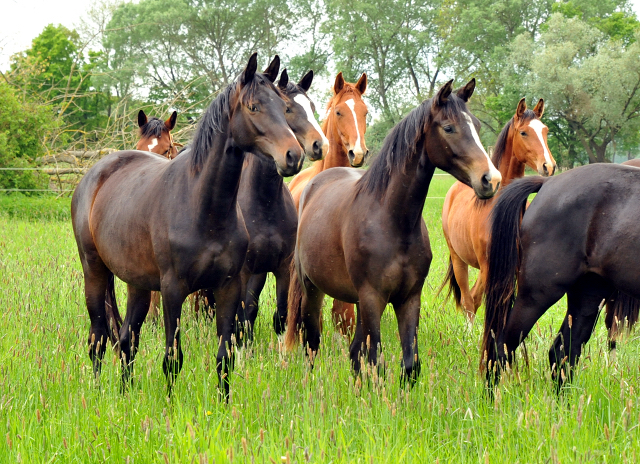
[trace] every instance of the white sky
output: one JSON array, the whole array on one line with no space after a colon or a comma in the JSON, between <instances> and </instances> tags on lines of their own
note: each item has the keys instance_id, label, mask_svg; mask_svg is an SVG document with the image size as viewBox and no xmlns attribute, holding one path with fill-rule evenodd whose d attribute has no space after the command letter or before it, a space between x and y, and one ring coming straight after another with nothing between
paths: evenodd
<instances>
[{"instance_id":1,"label":"white sky","mask_svg":"<svg viewBox=\"0 0 640 464\"><path fill-rule=\"evenodd\" d=\"M91 6L93 2L88 0L0 0L2 15L4 19L0 33L0 70L4 71L9 68L9 59L11 55L29 48L33 39L49 24L62 24L70 28L78 24L80 19ZM640 18L640 0L630 0L636 15Z\"/></svg>"}]
</instances>

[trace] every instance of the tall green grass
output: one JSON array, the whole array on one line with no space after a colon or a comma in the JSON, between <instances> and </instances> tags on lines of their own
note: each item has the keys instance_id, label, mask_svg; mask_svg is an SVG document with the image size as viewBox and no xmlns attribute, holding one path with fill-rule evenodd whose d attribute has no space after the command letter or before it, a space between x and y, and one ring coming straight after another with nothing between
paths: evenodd
<instances>
[{"instance_id":1,"label":"tall green grass","mask_svg":"<svg viewBox=\"0 0 640 464\"><path fill-rule=\"evenodd\" d=\"M228 405L218 400L215 367L216 343L215 325L196 317L185 303L183 318L185 363L171 398L167 398L161 363L165 340L161 322L147 321L143 327L133 387L121 395L119 362L110 347L99 383L92 378L87 346L89 323L83 296L83 282L70 222L21 220L0 216L0 423L0 462L48 463L53 462L175 463L226 462L343 462L347 463L446 462L637 462L640 449L638 434L640 419L638 343L634 335L619 343L617 362L610 360L606 352L606 334L601 320L586 349L575 379L558 398L550 382L547 351L566 311L562 302L542 317L527 341L529 367L520 356L516 372L502 382L493 401L486 396L478 371L480 320L469 330L463 316L434 293L446 271L447 252L440 226L441 199L427 199L424 215L430 233L434 258L424 290L419 335L423 371L413 390L400 386L400 348L395 317L391 308L383 315L382 347L387 376L379 380L372 371L357 383L349 370L348 341L334 330L326 311L323 340L314 370L309 369L302 349L286 354L271 328L271 315L275 307L274 283L271 279L262 295L255 344L239 353L231 381L231 397ZM430 197L441 197L452 180L440 177L431 188ZM117 287L121 308L125 305L124 284Z\"/></svg>"}]
</instances>

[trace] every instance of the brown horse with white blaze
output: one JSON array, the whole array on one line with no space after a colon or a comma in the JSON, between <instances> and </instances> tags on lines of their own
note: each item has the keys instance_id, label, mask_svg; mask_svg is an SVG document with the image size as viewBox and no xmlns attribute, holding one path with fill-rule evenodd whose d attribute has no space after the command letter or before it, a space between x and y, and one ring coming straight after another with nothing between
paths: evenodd
<instances>
[{"instance_id":1,"label":"brown horse with white blaze","mask_svg":"<svg viewBox=\"0 0 640 464\"><path fill-rule=\"evenodd\" d=\"M453 294L457 309L463 309L470 321L472 322L482 301L488 268L487 249L489 238L489 216L498 196L485 200L478 200L473 190L462 182L457 182L449 189L444 202L442 216L442 224L444 235L450 252L449 269L441 288L449 281L449 295ZM514 116L504 127L498 137L491 160L501 173L503 188L516 178L524 176L525 166L529 166L543 176L552 176L557 166L547 145L547 127L540 120L544 111L544 102L541 98L532 111L528 110L524 97L519 102ZM470 292L468 270L469 266L479 269L480 273Z\"/></svg>"},{"instance_id":2,"label":"brown horse with white blaze","mask_svg":"<svg viewBox=\"0 0 640 464\"><path fill-rule=\"evenodd\" d=\"M163 368L170 389L183 364L180 323L182 304L188 294L202 288L212 288L216 297L217 352L217 372L221 388L228 398L232 355L230 351L238 307L242 298L240 272L245 260L249 238L237 201L237 195L245 152L259 152L274 159L278 171L283 175L294 175L300 168L301 148L285 119L286 103L272 82L276 77L257 73L257 54L253 54L241 75L215 98L200 120L190 151L171 161L155 155L139 151L117 152L103 158L88 171L75 190L72 201L72 223L84 274L86 304L90 316L89 351L95 375L100 371L107 338L117 336L121 355L123 387L127 384L139 342L140 330L148 311L151 290L162 292L165 334L165 349ZM128 285L127 313L122 327L110 329L105 310L105 294L113 293L114 274Z\"/></svg>"},{"instance_id":3,"label":"brown horse with white blaze","mask_svg":"<svg viewBox=\"0 0 640 464\"><path fill-rule=\"evenodd\" d=\"M497 191L501 178L478 139L477 130L479 122L468 110L466 104L475 89L475 79L453 94L451 81L444 85L433 99L425 101L394 127L385 140L380 153L367 171L348 168L337 168L324 171L311 180L304 191L300 201L298 234L294 257L296 272L290 291L286 344L289 349L297 342L299 331L312 360L320 345L322 306L324 294L357 305L357 324L350 350L351 364L357 373L360 369L360 359L362 355L372 364L377 364L381 316L388 302L393 305L397 318L402 350L403 379L415 380L421 368L418 356L417 333L422 288L429 269L432 256L427 230L422 215L428 188L436 167L441 168L472 187L480 198L490 198Z\"/></svg>"},{"instance_id":4,"label":"brown horse with white blaze","mask_svg":"<svg viewBox=\"0 0 640 464\"><path fill-rule=\"evenodd\" d=\"M140 139L136 145L136 150L147 151L161 155L169 159L173 159L177 156L178 152L177 148L182 145L174 143L173 137L171 133L175 126L177 118L177 113L175 110L165 122L156 117L148 118L144 111L141 109L138 114L139 135Z\"/></svg>"},{"instance_id":5,"label":"brown horse with white blaze","mask_svg":"<svg viewBox=\"0 0 640 464\"><path fill-rule=\"evenodd\" d=\"M329 150L324 159L315 163L295 176L289 184L296 208L298 209L301 194L310 180L324 170L336 167L358 167L362 166L368 153L365 141L367 107L362 98L367 86L367 76L364 72L355 84L346 82L341 71L336 77L333 88L334 94L328 103L326 117L322 125L322 130L328 139ZM352 332L355 325L354 305L334 299L332 310L334 324L343 332Z\"/></svg>"}]
</instances>

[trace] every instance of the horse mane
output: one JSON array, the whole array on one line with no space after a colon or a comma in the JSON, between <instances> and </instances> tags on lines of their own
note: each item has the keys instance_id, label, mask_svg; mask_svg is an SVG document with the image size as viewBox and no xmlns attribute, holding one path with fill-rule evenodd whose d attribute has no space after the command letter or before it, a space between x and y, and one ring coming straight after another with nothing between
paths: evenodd
<instances>
[{"instance_id":1,"label":"horse mane","mask_svg":"<svg viewBox=\"0 0 640 464\"><path fill-rule=\"evenodd\" d=\"M253 80L240 89L238 78L230 84L216 96L200 119L191 143L192 167L194 173L199 173L212 148L217 135L225 132L229 121L230 106L233 102L236 92L240 92L239 98L242 105L249 105L254 98L260 85L264 84L281 98L286 98L274 84L260 73L257 73Z\"/></svg>"},{"instance_id":2,"label":"horse mane","mask_svg":"<svg viewBox=\"0 0 640 464\"><path fill-rule=\"evenodd\" d=\"M168 131L164 122L164 121L156 117L151 117L153 118L148 119L147 123L139 128L139 134L141 139L154 137L158 138L162 136L163 131L169 132Z\"/></svg>"},{"instance_id":3,"label":"horse mane","mask_svg":"<svg viewBox=\"0 0 640 464\"><path fill-rule=\"evenodd\" d=\"M358 181L357 187L357 193L366 192L373 194L376 198L381 199L387 189L391 176L397 171L404 172L407 162L418 152L420 139L424 137L424 129L431 121L432 98L425 101L414 109L393 128L383 141L383 145L378 155L371 163L370 167ZM451 94L441 110L445 118L454 121L458 121L462 112L466 110L466 106L463 100Z\"/></svg>"},{"instance_id":4,"label":"horse mane","mask_svg":"<svg viewBox=\"0 0 640 464\"><path fill-rule=\"evenodd\" d=\"M493 155L491 160L495 167L499 169L499 166L501 162L506 149L506 145L509 131L513 125L515 116L507 122L502 130L498 136L496 143L494 147ZM521 119L525 123L530 121L534 119L538 119L535 113L531 109L526 109Z\"/></svg>"}]
</instances>

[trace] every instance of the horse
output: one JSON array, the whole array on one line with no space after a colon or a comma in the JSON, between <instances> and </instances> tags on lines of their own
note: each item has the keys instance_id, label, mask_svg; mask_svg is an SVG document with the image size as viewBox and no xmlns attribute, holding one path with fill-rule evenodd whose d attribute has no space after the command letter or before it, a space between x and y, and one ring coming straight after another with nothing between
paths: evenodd
<instances>
[{"instance_id":1,"label":"horse","mask_svg":"<svg viewBox=\"0 0 640 464\"><path fill-rule=\"evenodd\" d=\"M478 137L479 122L469 111L466 104L476 88L474 79L456 92L452 93L452 81L447 82L432 99L423 102L398 123L386 137L380 152L366 171L344 167L326 170L314 177L305 188L300 200L298 233L294 256L296 274L290 286L288 324L285 338L286 346L290 351L297 343L299 332L312 364L320 344L322 305L324 294L357 305L357 324L350 348L351 365L356 373L360 372L362 355L374 366L377 362L381 316L388 302L393 305L396 314L402 348L403 379L415 380L420 372L417 339L417 333L422 288L429 269L432 256L427 230L422 215L428 187L437 166L472 187L480 198L488 198L496 194L502 176L492 164Z\"/></svg>"},{"instance_id":2,"label":"horse","mask_svg":"<svg viewBox=\"0 0 640 464\"><path fill-rule=\"evenodd\" d=\"M634 167L606 164L594 164L576 168L552 178L528 177L514 181L500 195L492 212L489 252L489 266L485 304L486 310L480 367L484 370L490 387L498 383L501 371L508 364L512 365L515 350L526 338L536 321L566 293L567 297L567 313L549 352L549 361L554 382L559 390L565 380L571 377L584 345L589 340L604 301L611 300L619 321L627 321L629 328L637 321L640 305L640 270L637 265L637 258L640 254L640 232L637 227L637 219L640 213L640 170ZM528 195L538 192L529 207L525 208Z\"/></svg>"},{"instance_id":3,"label":"horse","mask_svg":"<svg viewBox=\"0 0 640 464\"><path fill-rule=\"evenodd\" d=\"M472 189L460 182L455 182L445 197L442 214L442 227L450 255L448 270L445 279L439 290L449 283L448 297L453 294L457 309L463 309L471 323L474 319L483 297L488 266L487 257L487 245L489 233L488 217L495 203L496 197L486 200L478 200ZM525 166L529 166L543 176L552 176L557 166L547 145L547 127L540 120L544 111L544 102L541 98L532 111L527 109L525 98L521 98L514 115L500 132L493 152L492 161L502 174L502 188L506 186L514 179L524 176ZM470 292L469 288L468 266L480 269L479 277Z\"/></svg>"},{"instance_id":4,"label":"horse","mask_svg":"<svg viewBox=\"0 0 640 464\"><path fill-rule=\"evenodd\" d=\"M136 150L149 151L161 155L169 159L175 158L178 154L178 150L182 145L174 142L171 132L175 127L177 119L177 113L175 110L165 122L156 117L148 118L143 109L140 109L137 117L139 129L139 139L136 145ZM158 316L161 302L160 293L154 291L151 295L151 300L149 310L149 315L154 318ZM109 318L115 317L119 318L120 325L123 322L119 314L114 315L111 298L108 303L107 311Z\"/></svg>"},{"instance_id":5,"label":"horse","mask_svg":"<svg viewBox=\"0 0 640 464\"><path fill-rule=\"evenodd\" d=\"M637 159L633 159L620 163L623 165L631 166L640 168L640 158L635 158Z\"/></svg>"},{"instance_id":6,"label":"horse","mask_svg":"<svg viewBox=\"0 0 640 464\"><path fill-rule=\"evenodd\" d=\"M314 176L327 169L335 167L358 167L362 166L368 153L365 142L367 107L362 98L367 86L367 75L363 73L356 84L345 82L341 71L336 77L333 88L334 94L327 106L326 118L321 126L329 141L330 146L329 151L324 160L317 162L294 177L289 185L297 210L302 192L307 184ZM335 326L345 333L352 333L355 324L354 305L337 300L333 300L332 315Z\"/></svg>"},{"instance_id":7,"label":"horse","mask_svg":"<svg viewBox=\"0 0 640 464\"><path fill-rule=\"evenodd\" d=\"M241 300L240 272L244 263L249 239L237 201L237 195L245 152L259 152L274 159L280 175L292 175L300 170L302 159L301 148L284 118L286 106L281 93L273 84L279 69L279 59L274 59L264 74L257 72L257 54L253 53L241 75L214 99L200 120L190 151L182 154L172 161L154 154L138 151L121 151L102 158L83 177L72 197L72 223L84 274L85 298L91 322L88 344L94 375L99 376L107 338L117 338L121 358L123 391L128 382L139 342L140 329L148 311L151 290L162 292L165 335L165 349L163 365L169 392L183 364L180 322L182 303L190 293L205 287L214 289L216 300L216 319L218 340L217 371L221 393L228 399L230 370L234 355L230 352L237 308ZM105 294L113 294L114 274L128 284L127 312L123 324L110 329L105 310Z\"/></svg>"},{"instance_id":8,"label":"horse","mask_svg":"<svg viewBox=\"0 0 640 464\"><path fill-rule=\"evenodd\" d=\"M136 146L137 150L147 151L161 155L169 159L173 159L177 156L178 152L177 148L183 146L174 142L171 132L175 126L177 118L177 113L175 110L165 122L154 116L150 120L142 109L138 113L139 140Z\"/></svg>"},{"instance_id":9,"label":"horse","mask_svg":"<svg viewBox=\"0 0 640 464\"><path fill-rule=\"evenodd\" d=\"M283 179L277 172L273 161L259 156L248 156L245 160L238 193L238 203L242 212L249 235L249 244L245 262L241 274L243 283L246 287L242 304L238 311L238 321L246 331L248 339L253 339L253 330L258 311L259 298L266 281L267 273L272 271L276 280L277 308L273 315L273 328L278 335L284 331L287 314L287 295L290 279L290 264L296 239L297 225L297 214L293 199ZM297 84L290 82L286 68L282 73L277 85L290 103L287 108L286 118L289 125L304 149L304 153L313 161L321 160L329 148L329 143L315 118L315 108L307 93L313 81L313 71L308 71Z\"/></svg>"}]
</instances>

